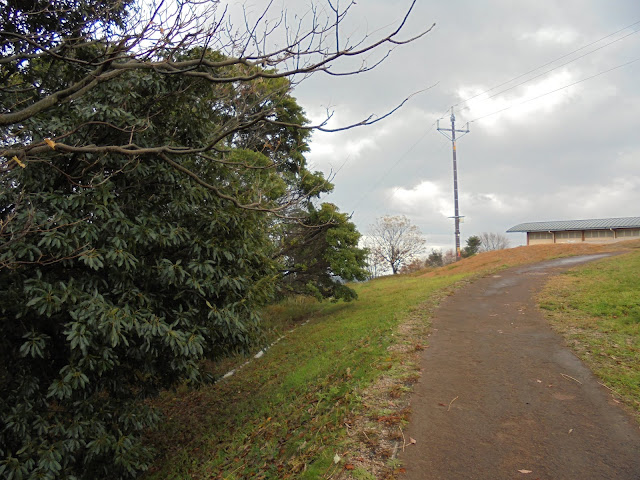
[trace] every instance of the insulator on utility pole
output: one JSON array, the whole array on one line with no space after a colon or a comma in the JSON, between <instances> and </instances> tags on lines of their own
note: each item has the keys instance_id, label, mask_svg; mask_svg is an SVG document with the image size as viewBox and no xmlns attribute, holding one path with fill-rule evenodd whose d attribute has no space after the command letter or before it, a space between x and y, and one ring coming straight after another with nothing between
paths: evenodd
<instances>
[{"instance_id":1,"label":"insulator on utility pole","mask_svg":"<svg viewBox=\"0 0 640 480\"><path fill-rule=\"evenodd\" d=\"M460 219L462 218L459 214L458 191L457 169L456 146L456 132L464 134L469 133L468 123L466 124L466 128L463 130L456 130L455 125L455 117L452 106L451 111L451 128L440 128L438 119L437 124L437 130L439 131L452 142L453 160L453 172L454 194L454 200L455 212L454 216L455 224L456 259L456 261L461 260L460 235ZM450 136L446 134L450 132Z\"/></svg>"}]
</instances>

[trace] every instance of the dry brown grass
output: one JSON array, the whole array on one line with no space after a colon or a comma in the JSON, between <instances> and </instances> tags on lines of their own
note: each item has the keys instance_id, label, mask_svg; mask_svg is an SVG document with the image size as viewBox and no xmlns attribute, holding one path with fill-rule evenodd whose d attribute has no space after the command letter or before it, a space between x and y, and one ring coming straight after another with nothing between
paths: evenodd
<instances>
[{"instance_id":1,"label":"dry brown grass","mask_svg":"<svg viewBox=\"0 0 640 480\"><path fill-rule=\"evenodd\" d=\"M590 244L586 243L568 244L557 244L524 246L507 249L481 253L447 266L418 272L414 275L426 277L464 273L473 273L480 274L503 268L535 263L555 258L571 256L623 251L640 247L640 240L627 241L608 244Z\"/></svg>"}]
</instances>

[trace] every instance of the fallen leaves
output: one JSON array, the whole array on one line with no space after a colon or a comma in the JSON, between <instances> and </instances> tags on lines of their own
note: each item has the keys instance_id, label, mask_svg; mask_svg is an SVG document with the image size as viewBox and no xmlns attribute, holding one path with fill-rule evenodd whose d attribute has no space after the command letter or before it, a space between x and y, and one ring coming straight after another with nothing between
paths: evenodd
<instances>
[{"instance_id":1,"label":"fallen leaves","mask_svg":"<svg viewBox=\"0 0 640 480\"><path fill-rule=\"evenodd\" d=\"M414 439L415 438L409 437L409 442L406 442L406 440L404 434L404 433L400 427L400 431L402 436L403 443L402 448L403 453L405 449L405 447L412 445L414 445L418 442Z\"/></svg>"},{"instance_id":2,"label":"fallen leaves","mask_svg":"<svg viewBox=\"0 0 640 480\"><path fill-rule=\"evenodd\" d=\"M396 415L392 414L392 415L381 416L376 420L379 422L384 423L388 425L392 425L399 424L404 418L404 416L397 414Z\"/></svg>"},{"instance_id":3,"label":"fallen leaves","mask_svg":"<svg viewBox=\"0 0 640 480\"><path fill-rule=\"evenodd\" d=\"M523 474L528 474L533 472L531 470L521 469L517 471Z\"/></svg>"}]
</instances>

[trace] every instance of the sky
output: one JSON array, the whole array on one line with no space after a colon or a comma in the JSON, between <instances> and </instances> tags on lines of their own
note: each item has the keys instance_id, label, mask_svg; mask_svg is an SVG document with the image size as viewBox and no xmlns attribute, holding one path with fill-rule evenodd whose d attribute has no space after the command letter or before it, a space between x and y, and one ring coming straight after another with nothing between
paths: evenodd
<instances>
[{"instance_id":1,"label":"sky","mask_svg":"<svg viewBox=\"0 0 640 480\"><path fill-rule=\"evenodd\" d=\"M506 230L521 222L640 216L640 3L636 0L462 0L436 1L418 0L407 22L403 38L411 37L437 24L430 33L408 45L398 46L383 63L370 72L350 77L334 77L318 74L301 82L292 93L313 121L321 121L329 108L334 113L329 126L337 127L357 122L373 114L382 115L410 95L423 89L392 116L374 125L336 133L314 132L307 157L311 168L333 178L334 192L323 198L348 214L364 236L376 219L384 215L406 215L426 237L427 247L446 250L454 247L452 144L435 127L449 128L452 106L457 127L471 130L457 141L458 176L462 247L469 236L489 231L507 235L514 247L526 242L524 234L505 234ZM406 0L357 0L343 26L342 36L375 38L394 30L411 4ZM387 48L365 58L370 65L387 52ZM288 8L301 9L302 2L291 2Z\"/></svg>"}]
</instances>

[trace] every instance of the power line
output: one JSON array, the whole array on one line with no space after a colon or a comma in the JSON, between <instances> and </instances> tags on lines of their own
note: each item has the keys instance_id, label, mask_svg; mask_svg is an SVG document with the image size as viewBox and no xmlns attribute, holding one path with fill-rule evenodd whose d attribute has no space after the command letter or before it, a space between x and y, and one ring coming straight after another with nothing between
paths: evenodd
<instances>
[{"instance_id":1,"label":"power line","mask_svg":"<svg viewBox=\"0 0 640 480\"><path fill-rule=\"evenodd\" d=\"M534 72L596 44L625 30L640 24L640 19L618 30L590 43L513 78L509 80L455 104L450 108L454 108L464 104L477 97L497 89ZM354 211L361 203L388 175L396 166L402 162L405 158L427 135L436 124L438 120L443 119L449 110L448 108L437 120L433 122L426 132L419 137L385 172L362 196L353 206ZM623 64L573 83L519 103L511 105L495 112L477 118L467 123L471 123L496 114L517 106L543 97L561 90L591 79L640 60L639 58ZM632 32L588 52L561 65L555 67L525 81L494 94L486 99L489 99L549 73L554 70L573 62L635 34L640 30L636 30ZM390 193L389 198L393 197L400 187L398 186ZM349 159L348 157L338 170L339 171Z\"/></svg>"},{"instance_id":2,"label":"power line","mask_svg":"<svg viewBox=\"0 0 640 480\"><path fill-rule=\"evenodd\" d=\"M338 174L346 164L351 158L352 154L350 153L342 163L338 169L333 173L333 177L334 179L336 178Z\"/></svg>"},{"instance_id":3,"label":"power line","mask_svg":"<svg viewBox=\"0 0 640 480\"><path fill-rule=\"evenodd\" d=\"M545 75L557 69L567 65L584 57L596 51L606 47L614 43L637 33L639 31L635 31L631 33L602 46L598 48L584 54L576 58L555 67L537 75L522 82L503 90L496 93L488 97L481 99L481 101L488 100L506 92L529 82Z\"/></svg>"},{"instance_id":4,"label":"power line","mask_svg":"<svg viewBox=\"0 0 640 480\"><path fill-rule=\"evenodd\" d=\"M640 24L640 20L639 20L627 26L566 54L537 67L517 76L512 78L509 80L470 97L460 102L453 105L454 108L467 103L471 100L508 84L540 69L545 67L585 49L638 24ZM619 41L639 32L636 30L631 33L617 39L582 55L576 58L536 76L519 84L504 90L487 98L491 98L499 94L521 85L561 67L586 56Z\"/></svg>"},{"instance_id":5,"label":"power line","mask_svg":"<svg viewBox=\"0 0 640 480\"><path fill-rule=\"evenodd\" d=\"M621 64L604 71L602 71L596 74L582 79L572 83L545 93L535 97L525 100L521 102L512 104L509 106L486 115L480 116L468 122L472 123L477 121L502 112L519 105L530 102L559 91L589 80L634 63L640 61L640 57L623 64Z\"/></svg>"},{"instance_id":6,"label":"power line","mask_svg":"<svg viewBox=\"0 0 640 480\"><path fill-rule=\"evenodd\" d=\"M372 122L367 123L370 125L382 119L391 115L401 107L412 97L427 90L429 90L437 85L440 82L436 82L436 83L428 87L413 93L406 98L401 104L397 106L386 114ZM334 175L334 179L337 174L345 165L351 158L351 153L343 162ZM424 136L423 136L406 152L403 156L410 152L415 146ZM395 167L400 161L400 160L393 165L389 171ZM340 130L345 130L345 128L341 128ZM435 125L435 121L432 125ZM364 125L366 122L361 124ZM358 200L361 201L362 199Z\"/></svg>"},{"instance_id":7,"label":"power line","mask_svg":"<svg viewBox=\"0 0 640 480\"><path fill-rule=\"evenodd\" d=\"M386 194L386 200L391 200L400 189L403 188L401 185L396 185L391 192ZM435 153L438 154L442 151L444 150L446 144L442 144L435 149ZM430 128L431 128L435 125L432 124ZM434 153L433 149L430 153Z\"/></svg>"},{"instance_id":8,"label":"power line","mask_svg":"<svg viewBox=\"0 0 640 480\"><path fill-rule=\"evenodd\" d=\"M432 127L437 123L434 121L432 125L395 161L384 173L360 198L353 206L352 209L355 210L360 204L371 192L377 188L380 184L396 166L402 162L406 157L430 132Z\"/></svg>"}]
</instances>

